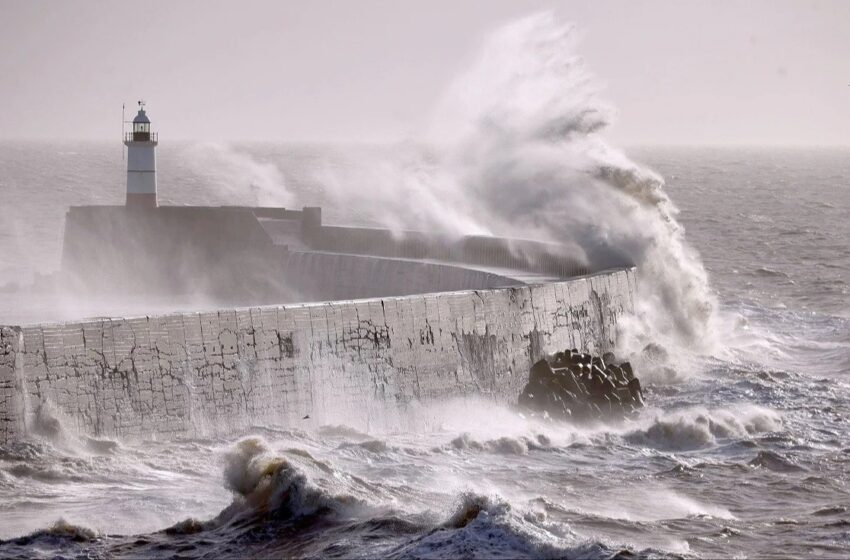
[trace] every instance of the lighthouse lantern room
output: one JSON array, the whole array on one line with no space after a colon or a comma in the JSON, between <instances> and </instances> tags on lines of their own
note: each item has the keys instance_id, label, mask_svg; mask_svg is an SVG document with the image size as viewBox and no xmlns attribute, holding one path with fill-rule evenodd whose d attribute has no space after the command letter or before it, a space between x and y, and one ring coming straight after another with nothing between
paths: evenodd
<instances>
[{"instance_id":1,"label":"lighthouse lantern room","mask_svg":"<svg viewBox=\"0 0 850 560\"><path fill-rule=\"evenodd\" d=\"M127 162L127 188L126 207L157 207L157 189L155 149L158 143L157 134L151 131L151 123L145 111L145 105L143 101L139 101L139 110L132 123L132 132L125 133L124 144L128 147Z\"/></svg>"}]
</instances>

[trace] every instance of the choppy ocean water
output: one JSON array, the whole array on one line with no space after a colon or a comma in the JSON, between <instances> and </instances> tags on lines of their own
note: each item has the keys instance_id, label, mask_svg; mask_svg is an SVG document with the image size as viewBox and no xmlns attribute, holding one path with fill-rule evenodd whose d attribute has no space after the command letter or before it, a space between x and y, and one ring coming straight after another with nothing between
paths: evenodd
<instances>
[{"instance_id":1,"label":"choppy ocean water","mask_svg":"<svg viewBox=\"0 0 850 560\"><path fill-rule=\"evenodd\" d=\"M628 154L663 175L689 242L699 251L721 304L723 352L689 358L671 380L657 374L647 386L648 408L629 424L578 427L529 421L509 409L482 402L458 402L432 406L431 421L408 431L380 430L368 434L345 426L282 430L268 425L226 438L134 443L88 439L66 431L0 448L0 556L155 556L288 555L355 557L609 557L619 555L726 557L800 556L843 557L850 555L850 425L850 249L850 151L733 149L641 149ZM123 167L118 146L99 144L5 144L0 145L0 242L0 282L29 282L34 272L58 268L64 209L71 204L122 203ZM322 191L322 168L338 166L339 148L260 145L238 147L226 166L213 166L196 147L185 145L159 150L160 199L173 204L324 204L330 220L369 220L333 206ZM73 306L57 309L54 301L0 297L0 324L82 312ZM147 302L107 301L97 305L130 313ZM276 185L283 182L296 199L276 200Z\"/></svg>"}]
</instances>

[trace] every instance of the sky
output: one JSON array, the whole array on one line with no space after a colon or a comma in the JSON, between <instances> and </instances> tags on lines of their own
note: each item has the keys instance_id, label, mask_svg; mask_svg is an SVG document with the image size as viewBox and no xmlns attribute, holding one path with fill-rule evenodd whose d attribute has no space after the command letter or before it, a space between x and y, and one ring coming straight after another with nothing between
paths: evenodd
<instances>
[{"instance_id":1,"label":"sky","mask_svg":"<svg viewBox=\"0 0 850 560\"><path fill-rule=\"evenodd\" d=\"M577 26L582 36L577 51L602 86L602 96L619 110L616 121L604 135L620 145L850 145L850 1L786 0L638 0L616 1L442 0L180 1L0 0L0 139L117 140L122 102L128 105L128 119L137 99L144 99L160 140L355 142L377 143L415 140L426 127L440 95L475 54L488 32L507 22L546 9Z\"/></svg>"}]
</instances>

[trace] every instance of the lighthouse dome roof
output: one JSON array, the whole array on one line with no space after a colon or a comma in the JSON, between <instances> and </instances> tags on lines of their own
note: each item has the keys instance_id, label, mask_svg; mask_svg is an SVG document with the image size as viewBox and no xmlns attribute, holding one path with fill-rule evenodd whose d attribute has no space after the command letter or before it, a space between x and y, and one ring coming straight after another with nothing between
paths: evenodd
<instances>
[{"instance_id":1,"label":"lighthouse dome roof","mask_svg":"<svg viewBox=\"0 0 850 560\"><path fill-rule=\"evenodd\" d=\"M144 109L140 109L133 121L133 123L150 123L150 121L146 114Z\"/></svg>"}]
</instances>

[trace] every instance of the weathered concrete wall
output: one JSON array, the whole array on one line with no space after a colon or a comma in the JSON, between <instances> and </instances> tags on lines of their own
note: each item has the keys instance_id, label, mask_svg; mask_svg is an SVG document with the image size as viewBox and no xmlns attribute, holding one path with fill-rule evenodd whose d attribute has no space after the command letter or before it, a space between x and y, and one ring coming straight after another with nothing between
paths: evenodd
<instances>
[{"instance_id":1,"label":"weathered concrete wall","mask_svg":"<svg viewBox=\"0 0 850 560\"><path fill-rule=\"evenodd\" d=\"M123 206L71 206L66 217L62 263L63 281L79 293L202 295L220 301L254 305L292 301L387 296L465 289L484 289L516 284L476 270L468 265L518 270L562 278L584 275L588 270L562 255L562 246L531 241L474 236L451 240L420 232L406 232L398 238L389 230L321 225L320 208L306 208L303 212L275 208L162 206L149 208L130 208ZM392 268L394 273L376 278L363 271ZM361 275L339 270L335 263L344 261ZM316 274L303 281L298 272L309 266ZM444 263L460 263L453 270Z\"/></svg>"},{"instance_id":2,"label":"weathered concrete wall","mask_svg":"<svg viewBox=\"0 0 850 560\"><path fill-rule=\"evenodd\" d=\"M47 403L62 415L66 428L90 435L132 438L168 437L208 433L260 424L303 426L305 421L365 426L389 410L401 411L417 403L464 395L479 395L502 402L513 402L525 382L530 364L543 353L570 346L598 353L613 347L617 317L632 309L635 290L634 271L622 270L553 284L363 300L229 310L3 329L0 347L0 444L13 440L32 427L40 407Z\"/></svg>"},{"instance_id":3,"label":"weathered concrete wall","mask_svg":"<svg viewBox=\"0 0 850 560\"><path fill-rule=\"evenodd\" d=\"M385 258L370 256L315 252L296 252L289 253L285 258L283 276L285 285L296 293L300 302L402 296L432 292L484 289L521 285L522 281L468 267L411 260Z\"/></svg>"},{"instance_id":4,"label":"weathered concrete wall","mask_svg":"<svg viewBox=\"0 0 850 560\"><path fill-rule=\"evenodd\" d=\"M305 239L310 247L316 250L411 259L429 259L525 270L565 278L583 275L589 272L586 266L568 256L568 249L560 245L527 240L519 240L487 236L466 236L456 239L445 238L424 232L408 231L397 234L386 229L321 225L304 229Z\"/></svg>"},{"instance_id":5,"label":"weathered concrete wall","mask_svg":"<svg viewBox=\"0 0 850 560\"><path fill-rule=\"evenodd\" d=\"M286 253L284 248L275 246L251 209L239 207L190 207L168 206L149 208L138 208L119 206L70 207L66 217L62 262L66 280L75 282L74 289L80 292L131 294L159 293L170 294L242 295L252 301L269 301L263 295L272 294L279 302L276 278L281 274L281 256ZM251 275L244 275L245 270L253 271Z\"/></svg>"},{"instance_id":6,"label":"weathered concrete wall","mask_svg":"<svg viewBox=\"0 0 850 560\"><path fill-rule=\"evenodd\" d=\"M0 327L0 443L13 439L24 429L24 392L21 382L22 369L21 364L23 355L21 351L22 337L20 328Z\"/></svg>"}]
</instances>

